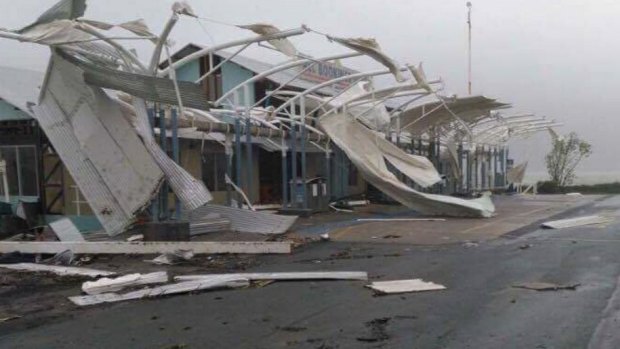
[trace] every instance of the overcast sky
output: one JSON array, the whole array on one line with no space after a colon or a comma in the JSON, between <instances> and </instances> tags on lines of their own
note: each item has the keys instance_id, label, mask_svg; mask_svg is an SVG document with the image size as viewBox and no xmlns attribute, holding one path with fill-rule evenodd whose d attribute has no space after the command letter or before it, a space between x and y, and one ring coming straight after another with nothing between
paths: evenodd
<instances>
[{"instance_id":1,"label":"overcast sky","mask_svg":"<svg viewBox=\"0 0 620 349\"><path fill-rule=\"evenodd\" d=\"M620 152L616 151L620 126L617 97L620 87L620 68L617 63L620 52L620 2L604 0L528 0L516 1L494 0L473 0L473 94L481 94L514 104L514 113L530 112L563 122L565 126L559 129L560 133L575 131L593 144L594 155L582 165L582 171L620 171ZM465 95L467 83L467 50L466 1L454 0L260 0L188 0L198 15L228 23L269 22L283 29L296 27L303 23L317 30L341 36L364 36L376 38L386 52L403 64L423 61L428 78L443 77L448 92ZM161 30L170 13L171 0L91 0L85 17L117 23L142 17L156 34ZM188 41L209 45L251 35L241 30L207 21L183 18L172 35L178 49ZM13 29L28 24L57 0L0 0L0 27ZM47 49L0 39L0 65L45 70ZM518 162L529 159L532 171L544 170L543 158L549 147L548 135L544 133L513 146L512 153ZM315 34L292 39L300 50L316 56L342 50ZM366 59L346 63L357 69L377 68L375 63ZM249 55L271 61L273 55L263 56L262 50L253 50ZM147 46L139 45L139 51L145 61Z\"/></svg>"}]
</instances>

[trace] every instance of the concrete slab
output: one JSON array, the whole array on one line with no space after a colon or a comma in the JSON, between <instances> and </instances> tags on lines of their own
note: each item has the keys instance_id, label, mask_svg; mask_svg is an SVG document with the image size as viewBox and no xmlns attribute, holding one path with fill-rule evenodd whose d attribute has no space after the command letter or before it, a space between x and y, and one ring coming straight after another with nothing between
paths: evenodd
<instances>
[{"instance_id":1,"label":"concrete slab","mask_svg":"<svg viewBox=\"0 0 620 349\"><path fill-rule=\"evenodd\" d=\"M591 204L605 196L594 195L582 196L550 195L538 195L534 196L499 196L494 198L497 210L497 216L486 219L462 218L449 218L445 221L421 221L411 222L401 221L360 223L334 229L330 234L331 239L337 241L360 242L394 243L432 245L456 243L470 241L484 241L493 239L569 210Z\"/></svg>"}]
</instances>

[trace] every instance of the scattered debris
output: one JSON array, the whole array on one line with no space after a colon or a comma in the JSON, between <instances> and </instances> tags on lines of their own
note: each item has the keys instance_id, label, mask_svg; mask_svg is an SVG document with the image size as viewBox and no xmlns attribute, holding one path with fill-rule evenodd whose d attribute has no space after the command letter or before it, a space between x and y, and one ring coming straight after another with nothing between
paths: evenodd
<instances>
[{"instance_id":1,"label":"scattered debris","mask_svg":"<svg viewBox=\"0 0 620 349\"><path fill-rule=\"evenodd\" d=\"M520 245L519 248L521 250L529 249L529 248L533 246L530 244L522 244L524 245Z\"/></svg>"},{"instance_id":2,"label":"scattered debris","mask_svg":"<svg viewBox=\"0 0 620 349\"><path fill-rule=\"evenodd\" d=\"M371 321L365 323L365 326L369 328L372 334L368 337L357 337L356 340L363 342L370 342L370 343L382 341L389 339L389 335L387 333L386 328L390 320L389 316L384 318L378 318Z\"/></svg>"},{"instance_id":3,"label":"scattered debris","mask_svg":"<svg viewBox=\"0 0 620 349\"><path fill-rule=\"evenodd\" d=\"M570 290L575 290L580 285L579 283L567 284L559 284L543 282L525 282L527 283L515 284L511 287L517 288L521 288L530 290L543 291L547 291Z\"/></svg>"},{"instance_id":4,"label":"scattered debris","mask_svg":"<svg viewBox=\"0 0 620 349\"><path fill-rule=\"evenodd\" d=\"M145 274L140 274L138 273L125 275L115 278L101 278L95 281L87 281L82 284L82 291L88 295L92 295L110 292L117 292L127 287L152 284L163 283L168 282L168 274L164 271L156 272Z\"/></svg>"},{"instance_id":5,"label":"scattered debris","mask_svg":"<svg viewBox=\"0 0 620 349\"><path fill-rule=\"evenodd\" d=\"M173 277L175 281L209 280L216 279L227 276L247 279L252 281L257 280L368 280L368 276L366 272L350 271L338 271L334 272L284 272L262 273L248 273L226 274L185 275Z\"/></svg>"},{"instance_id":6,"label":"scattered debris","mask_svg":"<svg viewBox=\"0 0 620 349\"><path fill-rule=\"evenodd\" d=\"M63 276L85 276L89 277L110 276L117 274L114 272L85 268L75 267L58 266L30 263L17 263L15 264L0 264L0 268L23 271L42 272L48 272Z\"/></svg>"},{"instance_id":7,"label":"scattered debris","mask_svg":"<svg viewBox=\"0 0 620 349\"><path fill-rule=\"evenodd\" d=\"M581 226L608 223L612 221L611 218L595 215L591 216L586 216L568 219L552 221L545 222L541 224L541 227L551 229L558 229Z\"/></svg>"},{"instance_id":8,"label":"scattered debris","mask_svg":"<svg viewBox=\"0 0 620 349\"><path fill-rule=\"evenodd\" d=\"M323 241L329 241L330 239L329 233L323 233L325 234L320 234L320 239Z\"/></svg>"},{"instance_id":9,"label":"scattered debris","mask_svg":"<svg viewBox=\"0 0 620 349\"><path fill-rule=\"evenodd\" d=\"M577 192L572 192L564 194L567 196L573 196L577 197L584 196L581 193Z\"/></svg>"},{"instance_id":10,"label":"scattered debris","mask_svg":"<svg viewBox=\"0 0 620 349\"><path fill-rule=\"evenodd\" d=\"M74 262L75 257L74 253L70 250L67 250L57 254L50 258L42 261L43 263L53 265L70 265Z\"/></svg>"},{"instance_id":11,"label":"scattered debris","mask_svg":"<svg viewBox=\"0 0 620 349\"><path fill-rule=\"evenodd\" d=\"M11 315L6 317L0 318L0 323L1 323L17 319L21 318L21 316L17 315Z\"/></svg>"},{"instance_id":12,"label":"scattered debris","mask_svg":"<svg viewBox=\"0 0 620 349\"><path fill-rule=\"evenodd\" d=\"M358 218L357 221L360 222L395 222L402 221L400 222L415 221L446 221L446 219L440 218Z\"/></svg>"},{"instance_id":13,"label":"scattered debris","mask_svg":"<svg viewBox=\"0 0 620 349\"><path fill-rule=\"evenodd\" d=\"M421 279L411 279L407 280L381 281L374 282L369 285L365 286L376 291L381 294L392 294L412 292L417 292L439 290L443 290L447 289L445 286L431 282L427 282Z\"/></svg>"},{"instance_id":14,"label":"scattered debris","mask_svg":"<svg viewBox=\"0 0 620 349\"><path fill-rule=\"evenodd\" d=\"M147 288L122 294L114 293L105 293L94 295L68 297L75 304L81 306L95 305L97 304L156 297L173 294L178 294L211 289L232 288L246 287L250 285L247 279L231 277L224 277L208 280L190 281L172 284L151 288Z\"/></svg>"},{"instance_id":15,"label":"scattered debris","mask_svg":"<svg viewBox=\"0 0 620 349\"><path fill-rule=\"evenodd\" d=\"M463 246L467 248L476 247L480 246L479 245L479 243L475 242L467 241L463 243Z\"/></svg>"},{"instance_id":16,"label":"scattered debris","mask_svg":"<svg viewBox=\"0 0 620 349\"><path fill-rule=\"evenodd\" d=\"M388 234L389 235L385 235L381 238L386 239L394 239L401 238L401 236L400 235Z\"/></svg>"},{"instance_id":17,"label":"scattered debris","mask_svg":"<svg viewBox=\"0 0 620 349\"><path fill-rule=\"evenodd\" d=\"M307 330L307 328L305 327L286 326L285 326L283 327L277 327L278 330L280 330L288 332L299 332Z\"/></svg>"},{"instance_id":18,"label":"scattered debris","mask_svg":"<svg viewBox=\"0 0 620 349\"><path fill-rule=\"evenodd\" d=\"M142 234L136 234L131 236L126 239L127 242L142 241L144 240L144 235Z\"/></svg>"},{"instance_id":19,"label":"scattered debris","mask_svg":"<svg viewBox=\"0 0 620 349\"><path fill-rule=\"evenodd\" d=\"M49 225L52 230L56 235L60 241L85 241L85 239L77 228L69 218L64 218L51 223Z\"/></svg>"},{"instance_id":20,"label":"scattered debris","mask_svg":"<svg viewBox=\"0 0 620 349\"><path fill-rule=\"evenodd\" d=\"M76 254L144 254L171 253L180 249L191 250L196 254L208 254L231 253L239 254L248 253L283 253L287 254L291 252L291 242L263 242L259 241L247 242L209 242L203 241L181 242L136 242L114 241L82 242L34 242L0 241L0 253L16 252L27 253L58 253L70 249Z\"/></svg>"},{"instance_id":21,"label":"scattered debris","mask_svg":"<svg viewBox=\"0 0 620 349\"><path fill-rule=\"evenodd\" d=\"M159 265L174 265L188 261L193 258L194 254L192 250L183 250L179 249L171 253L165 253L151 260L145 261Z\"/></svg>"}]
</instances>

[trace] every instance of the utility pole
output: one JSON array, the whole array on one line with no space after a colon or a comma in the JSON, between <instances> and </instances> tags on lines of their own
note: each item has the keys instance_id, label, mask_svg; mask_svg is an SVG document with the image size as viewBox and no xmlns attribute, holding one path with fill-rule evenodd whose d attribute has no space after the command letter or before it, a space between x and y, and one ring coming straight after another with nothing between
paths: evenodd
<instances>
[{"instance_id":1,"label":"utility pole","mask_svg":"<svg viewBox=\"0 0 620 349\"><path fill-rule=\"evenodd\" d=\"M471 34L471 16L472 4L469 0L466 4L468 11L467 21L468 27L468 94L471 95L472 93L472 60L471 45L472 41Z\"/></svg>"}]
</instances>

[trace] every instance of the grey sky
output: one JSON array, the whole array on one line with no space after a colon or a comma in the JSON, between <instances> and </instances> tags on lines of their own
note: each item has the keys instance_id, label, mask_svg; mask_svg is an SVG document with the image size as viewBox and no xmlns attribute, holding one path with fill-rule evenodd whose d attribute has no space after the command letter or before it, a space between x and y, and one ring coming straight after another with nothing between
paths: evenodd
<instances>
[{"instance_id":1,"label":"grey sky","mask_svg":"<svg viewBox=\"0 0 620 349\"><path fill-rule=\"evenodd\" d=\"M541 0L535 1L473 0L473 92L512 103L516 112L531 112L564 122L566 126L558 130L563 133L575 130L594 145L594 155L583 164L582 171L620 171L620 154L616 152L617 136L620 124L617 114L616 94L620 89L620 69L616 64L620 46L617 34L620 30L620 3L613 1ZM371 36L377 39L385 51L402 63L423 61L429 78L442 77L449 92L466 95L466 1L456 0L312 0L226 0L188 0L200 16L236 23L269 22L283 29L295 27L303 23L318 30L341 36ZM155 33L159 32L170 12L171 0L90 0L86 17L115 23L143 17ZM208 45L250 35L244 31L223 25L202 21L206 31L193 19L184 18L172 34L178 48L190 41ZM0 44L0 65L29 68L43 70L46 62L46 48L2 40ZM1 0L0 27L17 28L28 23L57 0ZM549 147L548 135L542 134L514 145L512 153L518 160L530 160L532 170L544 170L543 157ZM307 35L293 40L302 51L317 56L341 49L317 36ZM374 68L376 64L368 59L350 62L353 68ZM253 50L250 55L272 60ZM139 45L140 52L146 53L147 46Z\"/></svg>"}]
</instances>

